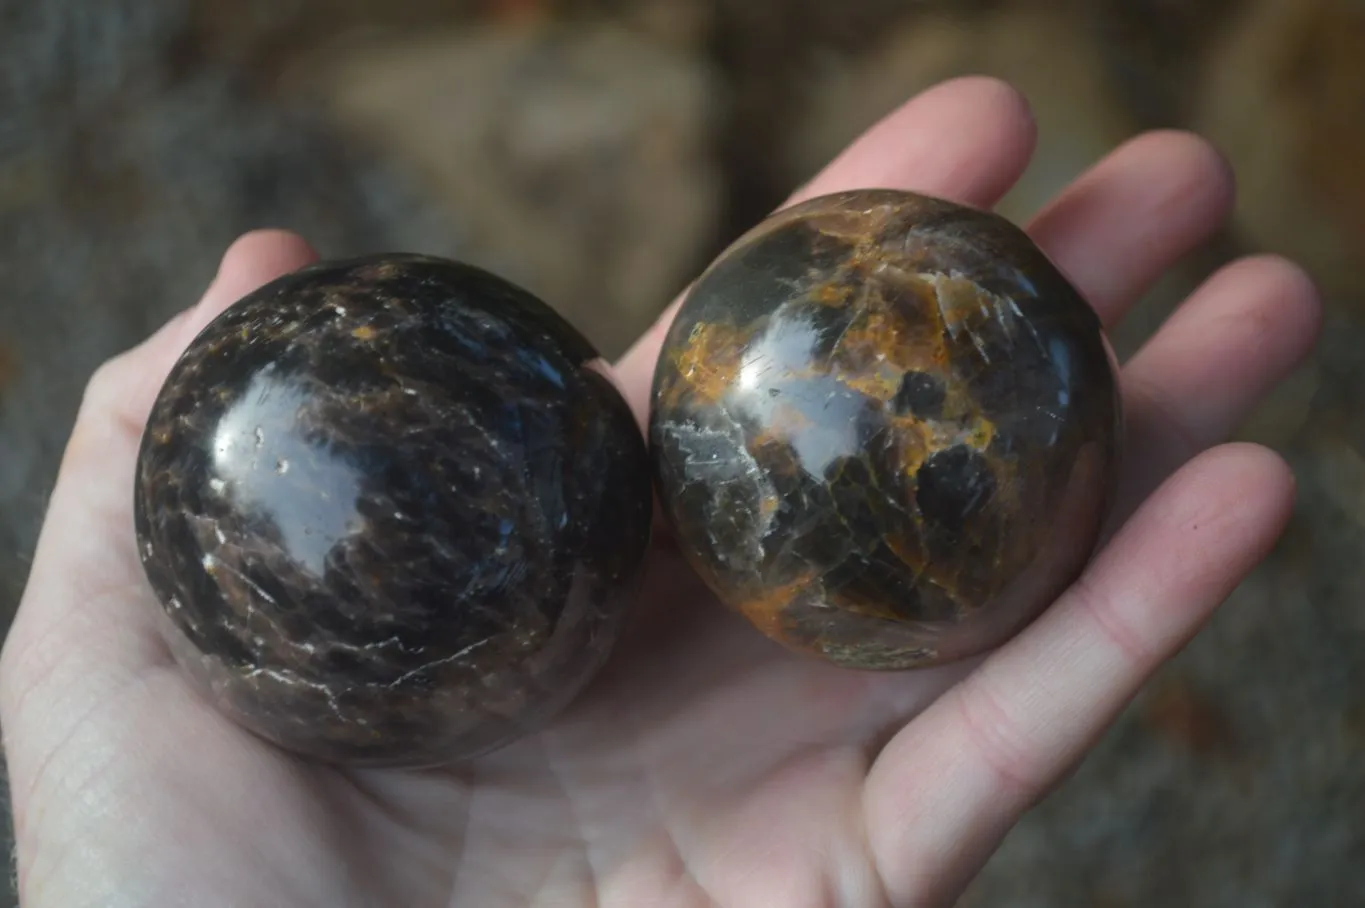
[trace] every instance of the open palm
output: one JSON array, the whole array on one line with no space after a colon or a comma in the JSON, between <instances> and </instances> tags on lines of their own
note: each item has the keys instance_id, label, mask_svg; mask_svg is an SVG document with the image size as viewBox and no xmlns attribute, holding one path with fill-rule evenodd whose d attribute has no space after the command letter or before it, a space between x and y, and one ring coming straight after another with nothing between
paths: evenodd
<instances>
[{"instance_id":1,"label":"open palm","mask_svg":"<svg viewBox=\"0 0 1365 908\"><path fill-rule=\"evenodd\" d=\"M250 234L232 247L204 300L139 347L107 363L92 380L63 462L20 612L0 658L0 709L13 792L23 904L67 908L131 906L627 906L913 906L951 903L1022 813L1070 769L1152 672L1183 645L1280 535L1291 507L1293 479L1276 455L1251 445L1216 445L1312 345L1319 319L1312 285L1293 265L1271 257L1238 261L1211 277L1126 365L1122 373L1129 432L1122 497L1103 549L1083 577L1023 634L986 658L915 674L842 671L779 649L718 606L661 540L635 622L606 671L552 728L472 764L441 772L345 771L295 761L220 718L187 687L152 628L153 602L133 547L131 483L138 436L160 381L191 336L235 298L315 257L300 238L274 231ZM1232 206L1231 180L1219 157L1193 136L1155 132L1127 143L1083 176L1032 222L1030 232L1111 325L1168 266L1217 228ZM800 197L865 186L913 189L988 208L1018 179L1032 151L1032 122L1020 97L991 79L963 79L936 87L885 118L800 192ZM641 420L667 312L618 365L619 379Z\"/></svg>"}]
</instances>

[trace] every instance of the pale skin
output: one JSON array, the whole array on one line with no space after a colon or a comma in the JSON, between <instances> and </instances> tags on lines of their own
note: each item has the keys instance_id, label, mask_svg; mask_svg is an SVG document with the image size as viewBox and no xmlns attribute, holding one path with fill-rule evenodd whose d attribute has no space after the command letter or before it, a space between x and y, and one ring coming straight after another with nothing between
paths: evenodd
<instances>
[{"instance_id":1,"label":"pale skin","mask_svg":"<svg viewBox=\"0 0 1365 908\"><path fill-rule=\"evenodd\" d=\"M1277 455L1256 445L1223 443L1241 419L1313 346L1320 308L1313 285L1293 263L1265 255L1231 263L1205 281L1122 369L1130 436L1120 502L1098 554L1079 581L1018 637L978 660L916 674L843 672L782 650L717 606L661 542L633 626L604 675L550 729L473 764L436 772L350 771L296 761L220 718L187 686L152 628L153 599L141 574L130 521L132 468L141 427L164 374L195 332L245 292L316 257L302 237L260 230L235 242L201 302L93 376L70 439L17 618L0 657L0 717L11 778L22 904L33 908L434 906L598 908L875 908L951 905L1023 813L1062 781L1150 676L1188 641L1283 533L1295 494L1291 472ZM1220 157L1197 137L1167 131L1137 137L1096 164L1025 226L1111 326L1165 270L1223 223L1233 204L1232 178ZM1025 102L1005 84L975 77L939 85L886 116L793 198L869 186L913 189L988 208L1012 186L1029 160L1035 134ZM618 377L639 418L647 414L649 377L670 311L618 363Z\"/></svg>"}]
</instances>

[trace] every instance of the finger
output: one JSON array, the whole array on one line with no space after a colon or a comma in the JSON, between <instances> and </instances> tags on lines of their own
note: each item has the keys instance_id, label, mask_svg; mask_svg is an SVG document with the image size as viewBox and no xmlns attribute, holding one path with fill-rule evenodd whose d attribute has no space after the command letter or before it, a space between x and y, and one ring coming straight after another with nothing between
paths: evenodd
<instances>
[{"instance_id":1,"label":"finger","mask_svg":"<svg viewBox=\"0 0 1365 908\"><path fill-rule=\"evenodd\" d=\"M189 340L218 313L253 288L311 260L316 255L297 237L274 230L248 234L228 249L215 280L199 304L175 317L141 345L108 361L91 379L70 438L35 552L29 580L0 661L0 711L11 711L15 678L50 681L59 664L78 674L113 665L136 666L153 657L146 635L146 615L101 607L106 603L139 600L127 592L141 589L142 579L131 530L133 466L145 416L162 381Z\"/></svg>"},{"instance_id":2,"label":"finger","mask_svg":"<svg viewBox=\"0 0 1365 908\"><path fill-rule=\"evenodd\" d=\"M787 205L836 191L872 187L917 191L983 207L992 207L1026 169L1036 136L1033 119L1024 97L1003 82L986 77L967 77L946 82L922 93L878 122L787 201ZM649 389L660 346L682 298L675 300L618 363L615 372L627 399L642 426L647 418Z\"/></svg>"},{"instance_id":3,"label":"finger","mask_svg":"<svg viewBox=\"0 0 1365 908\"><path fill-rule=\"evenodd\" d=\"M1285 464L1268 450L1240 443L1206 452L1169 479L1111 541L1078 582L1049 611L899 733L879 756L868 776L864 797L868 836L892 904L948 904L1020 816L1070 770L1162 663L1175 654L1270 548L1284 529L1292 506L1293 480Z\"/></svg>"},{"instance_id":4,"label":"finger","mask_svg":"<svg viewBox=\"0 0 1365 908\"><path fill-rule=\"evenodd\" d=\"M1247 418L1258 402L1308 356L1319 334L1322 316L1320 297L1312 279L1297 265L1273 255L1240 260L1218 271L1195 292L1125 365L1122 376L1128 432L1125 479L1115 510L1116 516L1126 513L1172 471L1199 452L1226 439Z\"/></svg>"},{"instance_id":5,"label":"finger","mask_svg":"<svg viewBox=\"0 0 1365 908\"><path fill-rule=\"evenodd\" d=\"M934 195L985 208L993 205L1017 182L1032 155L1036 140L1036 126L1026 99L1009 84L992 78L975 76L946 81L921 93L873 125L784 203L784 207L830 193L865 187L895 188Z\"/></svg>"},{"instance_id":6,"label":"finger","mask_svg":"<svg viewBox=\"0 0 1365 908\"><path fill-rule=\"evenodd\" d=\"M139 434L163 380L188 343L213 319L234 302L265 283L317 259L317 254L304 240L291 232L279 230L260 230L243 235L226 250L214 279L199 302L176 315L143 343L107 361L90 381L83 406L85 419L78 423L77 431L89 428L92 420L108 421L108 428L118 432ZM73 438L78 445L84 438Z\"/></svg>"},{"instance_id":7,"label":"finger","mask_svg":"<svg viewBox=\"0 0 1365 908\"><path fill-rule=\"evenodd\" d=\"M1028 231L1097 311L1107 326L1116 323L1167 269L1213 235L1231 214L1235 193L1233 175L1226 162L1208 142L1187 133L1158 131L1137 136L1120 146L1072 183L1029 224Z\"/></svg>"}]
</instances>

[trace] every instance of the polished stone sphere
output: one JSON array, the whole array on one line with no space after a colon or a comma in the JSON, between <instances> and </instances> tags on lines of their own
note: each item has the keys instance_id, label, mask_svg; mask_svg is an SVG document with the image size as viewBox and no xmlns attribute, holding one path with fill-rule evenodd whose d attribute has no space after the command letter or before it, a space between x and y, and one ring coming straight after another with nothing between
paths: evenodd
<instances>
[{"instance_id":1,"label":"polished stone sphere","mask_svg":"<svg viewBox=\"0 0 1365 908\"><path fill-rule=\"evenodd\" d=\"M726 250L690 290L664 341L653 388L650 440L661 506L679 546L719 598L767 635L791 648L852 669L904 669L939 664L981 653L1014 635L1076 578L1092 552L1113 494L1123 426L1115 363L1095 312L1023 232L998 215L904 192L868 189L822 197L777 213Z\"/></svg>"},{"instance_id":2,"label":"polished stone sphere","mask_svg":"<svg viewBox=\"0 0 1365 908\"><path fill-rule=\"evenodd\" d=\"M198 688L222 711L258 735L302 756L351 765L430 767L474 757L535 731L564 708L600 668L622 630L648 545L653 504L645 439L593 346L537 298L482 269L415 255L389 255L314 265L274 281L231 306L195 339L170 372L146 426L134 480L138 546L171 650Z\"/></svg>"}]
</instances>

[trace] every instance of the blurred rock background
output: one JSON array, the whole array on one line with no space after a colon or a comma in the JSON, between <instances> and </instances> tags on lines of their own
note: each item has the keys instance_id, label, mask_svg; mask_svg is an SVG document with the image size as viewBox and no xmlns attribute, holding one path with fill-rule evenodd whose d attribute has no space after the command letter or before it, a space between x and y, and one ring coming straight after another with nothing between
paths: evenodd
<instances>
[{"instance_id":1,"label":"blurred rock background","mask_svg":"<svg viewBox=\"0 0 1365 908\"><path fill-rule=\"evenodd\" d=\"M619 353L700 266L876 118L917 90L957 73L986 72L1009 78L1031 98L1041 125L1039 156L1002 210L1022 219L1080 170L1131 133L1157 125L1197 128L1218 143L1237 167L1242 192L1235 224L1160 285L1115 339L1121 351L1140 343L1181 295L1228 257L1259 249L1290 254L1309 266L1328 295L1328 326L1320 351L1242 430L1289 456L1300 476L1301 502L1289 536L1202 636L1157 680L1067 786L1029 815L963 901L968 907L1365 906L1365 340L1365 4L1355 0L844 0L101 0L0 0L0 616L13 612L70 421L89 371L197 296L233 237L256 226L298 229L330 257L389 248L452 254L484 264L537 290L612 355Z\"/></svg>"}]
</instances>

